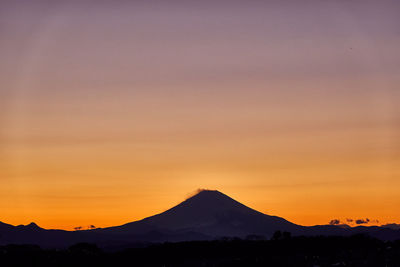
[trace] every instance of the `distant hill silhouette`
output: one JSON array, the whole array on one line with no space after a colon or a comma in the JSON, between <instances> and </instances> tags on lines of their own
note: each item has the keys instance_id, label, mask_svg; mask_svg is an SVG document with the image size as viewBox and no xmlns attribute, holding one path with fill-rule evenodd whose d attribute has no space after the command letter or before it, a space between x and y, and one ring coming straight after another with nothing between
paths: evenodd
<instances>
[{"instance_id":1,"label":"distant hill silhouette","mask_svg":"<svg viewBox=\"0 0 400 267\"><path fill-rule=\"evenodd\" d=\"M346 236L354 234L363 233L385 240L400 239L400 230L391 229L387 227L369 227L361 226L353 228L331 225L324 225L307 227L294 224L282 218L261 213L246 206L218 191L204 190L180 203L180 204L162 213L137 221L118 226L99 229L80 231L46 230L33 223L25 226L14 226L0 222L0 245L11 244L37 244L44 247L66 247L79 242L92 242L104 247L111 247L136 246L152 242L206 240L237 237L244 238L255 235L259 238L270 239L275 231L290 232L293 236L298 235L312 236L319 235L333 235Z\"/></svg>"}]
</instances>

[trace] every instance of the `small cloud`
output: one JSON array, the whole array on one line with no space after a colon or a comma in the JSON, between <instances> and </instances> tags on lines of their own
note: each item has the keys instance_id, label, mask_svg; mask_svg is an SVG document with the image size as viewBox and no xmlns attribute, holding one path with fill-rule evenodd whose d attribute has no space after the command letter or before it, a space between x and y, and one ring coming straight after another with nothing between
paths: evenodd
<instances>
[{"instance_id":1,"label":"small cloud","mask_svg":"<svg viewBox=\"0 0 400 267\"><path fill-rule=\"evenodd\" d=\"M330 221L329 224L332 225L339 225L341 223L339 219L334 219Z\"/></svg>"},{"instance_id":2,"label":"small cloud","mask_svg":"<svg viewBox=\"0 0 400 267\"><path fill-rule=\"evenodd\" d=\"M363 219L358 219L354 222L359 225L362 224L368 224L370 220L367 218L365 220Z\"/></svg>"},{"instance_id":3,"label":"small cloud","mask_svg":"<svg viewBox=\"0 0 400 267\"><path fill-rule=\"evenodd\" d=\"M210 189L204 188L198 188L198 189L188 194L187 195L185 199L187 200L188 199L204 191L210 191Z\"/></svg>"},{"instance_id":4,"label":"small cloud","mask_svg":"<svg viewBox=\"0 0 400 267\"><path fill-rule=\"evenodd\" d=\"M350 224L353 224L354 223L358 225L365 224L378 224L380 220L367 218L363 219L356 219L346 218L346 222Z\"/></svg>"}]
</instances>

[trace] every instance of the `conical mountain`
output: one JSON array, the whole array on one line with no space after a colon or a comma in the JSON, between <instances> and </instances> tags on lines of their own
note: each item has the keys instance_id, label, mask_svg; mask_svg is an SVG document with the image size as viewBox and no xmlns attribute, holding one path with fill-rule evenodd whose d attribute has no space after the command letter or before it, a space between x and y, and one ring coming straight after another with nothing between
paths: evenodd
<instances>
[{"instance_id":1,"label":"conical mountain","mask_svg":"<svg viewBox=\"0 0 400 267\"><path fill-rule=\"evenodd\" d=\"M162 213L144 219L140 221L129 223L121 226L109 228L106 230L116 233L143 234L147 232L154 231L171 234L188 232L195 233L210 237L232 236L243 237L252 234L270 236L275 230L291 231L296 230L298 226L279 217L266 215L250 208L246 206L218 191L204 190L174 207Z\"/></svg>"}]
</instances>

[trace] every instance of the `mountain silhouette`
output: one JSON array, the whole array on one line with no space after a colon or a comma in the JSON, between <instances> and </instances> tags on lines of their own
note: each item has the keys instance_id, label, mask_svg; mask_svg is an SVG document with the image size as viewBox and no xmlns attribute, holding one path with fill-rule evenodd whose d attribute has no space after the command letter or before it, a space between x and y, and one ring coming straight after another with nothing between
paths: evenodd
<instances>
[{"instance_id":1,"label":"mountain silhouette","mask_svg":"<svg viewBox=\"0 0 400 267\"><path fill-rule=\"evenodd\" d=\"M144 219L140 221L129 223L121 226L108 228L102 231L109 232L135 234L139 234L145 231L155 231L169 233L195 232L210 237L232 236L239 237L244 237L250 234L267 235L271 235L274 231L279 230L291 231L300 227L279 217L266 215L250 208L242 204L222 193L218 191L204 190L194 196L188 199L176 206L162 213Z\"/></svg>"},{"instance_id":2,"label":"mountain silhouette","mask_svg":"<svg viewBox=\"0 0 400 267\"><path fill-rule=\"evenodd\" d=\"M362 226L351 228L329 225L320 225L308 227L297 225L279 217L264 214L246 206L218 191L208 190L202 190L197 194L187 199L173 208L159 214L137 221L118 226L80 231L46 230L33 223L26 225L14 226L0 222L0 245L11 244L35 244L45 247L66 247L79 242L88 242L95 243L103 247L127 247L139 244L170 241L212 240L228 237L245 238L249 236L256 236L270 239L275 231L289 232L293 235L313 236L318 235L335 235L344 236L361 233L367 234L385 240L400 239L400 230L391 229L387 227L370 227Z\"/></svg>"}]
</instances>

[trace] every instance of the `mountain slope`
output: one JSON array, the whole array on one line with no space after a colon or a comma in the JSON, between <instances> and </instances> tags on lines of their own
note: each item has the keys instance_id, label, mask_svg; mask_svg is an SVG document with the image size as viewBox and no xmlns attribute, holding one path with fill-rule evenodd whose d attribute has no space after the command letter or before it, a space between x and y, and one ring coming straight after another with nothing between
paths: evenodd
<instances>
[{"instance_id":1,"label":"mountain slope","mask_svg":"<svg viewBox=\"0 0 400 267\"><path fill-rule=\"evenodd\" d=\"M109 228L104 230L105 232L139 234L145 231L155 231L171 233L193 232L200 233L206 236L214 237L229 236L245 237L250 234L271 235L274 231L279 230L291 231L296 230L299 226L289 222L282 218L266 215L247 207L218 191L204 190L176 206L160 214L146 218L140 221L126 224L121 226Z\"/></svg>"}]
</instances>

